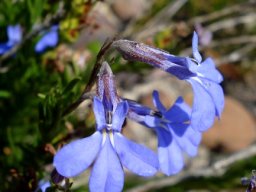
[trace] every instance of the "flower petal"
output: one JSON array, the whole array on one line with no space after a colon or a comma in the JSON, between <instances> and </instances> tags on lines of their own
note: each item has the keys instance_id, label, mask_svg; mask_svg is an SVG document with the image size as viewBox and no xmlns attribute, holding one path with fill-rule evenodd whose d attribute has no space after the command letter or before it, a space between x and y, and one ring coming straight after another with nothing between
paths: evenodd
<instances>
[{"instance_id":1,"label":"flower petal","mask_svg":"<svg viewBox=\"0 0 256 192\"><path fill-rule=\"evenodd\" d=\"M210 80L214 81L215 82L219 83L223 81L223 77L220 72L216 69L214 62L211 58L208 58L198 66L197 73L198 75Z\"/></svg>"},{"instance_id":2,"label":"flower petal","mask_svg":"<svg viewBox=\"0 0 256 192\"><path fill-rule=\"evenodd\" d=\"M5 43L1 44L0 45L0 55L3 54L11 49L11 46L10 46Z\"/></svg>"},{"instance_id":3,"label":"flower petal","mask_svg":"<svg viewBox=\"0 0 256 192\"><path fill-rule=\"evenodd\" d=\"M126 99L122 99L126 101L127 101L127 102L129 106L129 112L132 111L138 114L139 115L144 115L142 116L149 115L151 114L153 110L150 108L146 106L140 104L135 101Z\"/></svg>"},{"instance_id":4,"label":"flower petal","mask_svg":"<svg viewBox=\"0 0 256 192\"><path fill-rule=\"evenodd\" d=\"M93 109L96 121L97 126L97 130L100 130L106 127L106 123L105 114L103 103L101 101L98 97L94 97L93 104Z\"/></svg>"},{"instance_id":5,"label":"flower petal","mask_svg":"<svg viewBox=\"0 0 256 192\"><path fill-rule=\"evenodd\" d=\"M157 133L158 139L158 155L160 170L165 174L169 176L177 173L182 169L184 164L183 159L182 153L180 148L175 140L172 136L170 132L164 129L155 129Z\"/></svg>"},{"instance_id":6,"label":"flower petal","mask_svg":"<svg viewBox=\"0 0 256 192\"><path fill-rule=\"evenodd\" d=\"M34 191L37 192L41 192L39 191L43 192L46 192L46 189L50 187L51 187L51 183L49 181L41 180L40 180L38 184L38 188Z\"/></svg>"},{"instance_id":7,"label":"flower petal","mask_svg":"<svg viewBox=\"0 0 256 192\"><path fill-rule=\"evenodd\" d=\"M151 176L155 174L157 172L158 168L158 160L156 154L151 150L147 148L142 145L137 144L127 139L119 133L115 133L114 136L115 147L116 151L118 154L123 166L124 166L134 173L135 173L141 176Z\"/></svg>"},{"instance_id":8,"label":"flower petal","mask_svg":"<svg viewBox=\"0 0 256 192\"><path fill-rule=\"evenodd\" d=\"M191 125L190 127L187 128L187 132L185 133L190 141L191 143L192 144L196 146L198 146L200 144L202 137L202 133L198 131L193 129Z\"/></svg>"},{"instance_id":9,"label":"flower petal","mask_svg":"<svg viewBox=\"0 0 256 192\"><path fill-rule=\"evenodd\" d=\"M127 101L122 101L124 102L119 102L113 115L112 126L113 130L117 131L121 131L122 127L123 124L127 114L129 106L128 105Z\"/></svg>"},{"instance_id":10,"label":"flower petal","mask_svg":"<svg viewBox=\"0 0 256 192\"><path fill-rule=\"evenodd\" d=\"M119 159L111 144L108 136L107 135L106 141L99 154L93 166L89 182L89 187L91 192L118 192L122 191L124 182L124 173Z\"/></svg>"},{"instance_id":11,"label":"flower petal","mask_svg":"<svg viewBox=\"0 0 256 192\"><path fill-rule=\"evenodd\" d=\"M201 63L202 59L201 55L198 50L198 36L196 32L194 30L193 36L192 43L192 47L193 57L198 61L196 62Z\"/></svg>"},{"instance_id":12,"label":"flower petal","mask_svg":"<svg viewBox=\"0 0 256 192\"><path fill-rule=\"evenodd\" d=\"M144 121L146 125L147 126L153 128L159 126L162 120L160 118L152 116L147 115L147 117L146 115Z\"/></svg>"},{"instance_id":13,"label":"flower petal","mask_svg":"<svg viewBox=\"0 0 256 192\"><path fill-rule=\"evenodd\" d=\"M22 34L20 25L16 25L14 26L8 26L7 28L8 42L12 43L10 44L15 44L20 42L22 38Z\"/></svg>"},{"instance_id":14,"label":"flower petal","mask_svg":"<svg viewBox=\"0 0 256 192\"><path fill-rule=\"evenodd\" d=\"M197 154L198 144L200 143L201 139L201 133L200 133L197 131L196 131L189 125L177 123L175 124L169 124L169 128L175 140L182 150L183 151L184 151L189 155L193 157ZM183 134L180 134L181 133Z\"/></svg>"},{"instance_id":15,"label":"flower petal","mask_svg":"<svg viewBox=\"0 0 256 192\"><path fill-rule=\"evenodd\" d=\"M58 151L54 157L54 161L53 163L58 173L66 177L73 177L81 173L82 172L90 166L96 157L101 147L102 137L101 133L99 132L95 132L92 136L72 142L63 147L60 151Z\"/></svg>"},{"instance_id":16,"label":"flower petal","mask_svg":"<svg viewBox=\"0 0 256 192\"><path fill-rule=\"evenodd\" d=\"M152 94L153 98L153 101L154 105L160 112L164 113L166 110L166 109L161 102L159 96L159 92L155 90L154 90Z\"/></svg>"},{"instance_id":17,"label":"flower petal","mask_svg":"<svg viewBox=\"0 0 256 192\"><path fill-rule=\"evenodd\" d=\"M212 81L206 79L202 79L202 82L203 86L208 92L212 98L215 105L216 111L216 116L220 117L222 112L224 108L224 95L222 87L218 84Z\"/></svg>"},{"instance_id":18,"label":"flower petal","mask_svg":"<svg viewBox=\"0 0 256 192\"><path fill-rule=\"evenodd\" d=\"M54 26L50 29L51 30L42 36L42 37L37 43L35 47L35 51L39 53L43 52L46 48L51 47L55 47L57 45L58 41L58 30L57 32L58 27Z\"/></svg>"},{"instance_id":19,"label":"flower petal","mask_svg":"<svg viewBox=\"0 0 256 192\"><path fill-rule=\"evenodd\" d=\"M182 123L183 122L190 121L191 114L191 110L189 106L185 103L182 97L178 97L174 104L164 115L165 118L172 122L178 122Z\"/></svg>"},{"instance_id":20,"label":"flower petal","mask_svg":"<svg viewBox=\"0 0 256 192\"><path fill-rule=\"evenodd\" d=\"M211 127L213 125L215 116L215 106L213 101L207 90L205 90L203 86L196 80L192 79L188 80L188 81L192 86L194 94L194 98L192 111L191 120L191 124L194 129L200 131L204 131Z\"/></svg>"}]
</instances>

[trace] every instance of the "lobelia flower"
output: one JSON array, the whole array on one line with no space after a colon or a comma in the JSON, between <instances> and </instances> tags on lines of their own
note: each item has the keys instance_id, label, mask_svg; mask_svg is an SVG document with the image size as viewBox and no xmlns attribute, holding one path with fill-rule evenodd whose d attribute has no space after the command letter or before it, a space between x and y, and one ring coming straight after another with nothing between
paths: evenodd
<instances>
[{"instance_id":1,"label":"lobelia flower","mask_svg":"<svg viewBox=\"0 0 256 192\"><path fill-rule=\"evenodd\" d=\"M242 185L247 186L246 192L250 192L255 191L256 187L256 171L254 170L252 170L252 174L251 178L249 178L245 177L241 178L241 181Z\"/></svg>"},{"instance_id":2,"label":"lobelia flower","mask_svg":"<svg viewBox=\"0 0 256 192\"><path fill-rule=\"evenodd\" d=\"M37 53L41 53L45 51L48 48L52 48L56 46L58 42L58 27L59 29L58 25L55 25L51 27L49 31L44 33L42 37L40 39L35 46L35 50Z\"/></svg>"},{"instance_id":3,"label":"lobelia flower","mask_svg":"<svg viewBox=\"0 0 256 192\"><path fill-rule=\"evenodd\" d=\"M11 25L7 27L7 31L8 41L5 43L1 43L0 46L0 54L3 54L8 51L15 45L19 43L22 39L22 31L20 25L16 25L12 26Z\"/></svg>"},{"instance_id":4,"label":"lobelia flower","mask_svg":"<svg viewBox=\"0 0 256 192\"><path fill-rule=\"evenodd\" d=\"M39 185L37 189L36 188L35 192L41 192L39 191L43 192L46 192L47 188L51 187L51 185L49 181L40 180L38 185Z\"/></svg>"},{"instance_id":5,"label":"lobelia flower","mask_svg":"<svg viewBox=\"0 0 256 192\"><path fill-rule=\"evenodd\" d=\"M78 175L92 165L91 176L90 174L89 185L90 191L95 191L99 192L104 191L112 191L110 192L122 191L124 180L124 174L123 167L125 167L132 172L141 176L153 176L158 170L158 160L156 154L151 150L143 146L129 140L121 134L121 130L128 111L128 105L126 101L119 101L113 104L112 101L118 101L114 97L115 93L112 92L113 84L108 84L112 81L112 72L110 73L108 64L105 61L99 74L98 91L99 97L95 96L93 102L93 106L97 127L96 131L92 136L72 142L58 151L54 158L54 165L58 173L66 177L73 177ZM100 81L105 78L105 82Z\"/></svg>"},{"instance_id":6,"label":"lobelia flower","mask_svg":"<svg viewBox=\"0 0 256 192\"><path fill-rule=\"evenodd\" d=\"M158 138L158 156L160 169L164 174L169 175L176 174L182 169L184 165L183 156L183 152L185 152L192 157L196 155L198 146L201 140L201 132L195 130L191 127L190 123L190 119L191 109L183 100L180 96L175 102L171 108L167 110L162 104L159 99L159 95L157 91L153 91L153 102L158 111L153 111L146 107L138 105L133 102L129 102L129 107L131 111L131 118L149 127L154 129L157 134ZM136 117L134 113L138 115Z\"/></svg>"},{"instance_id":7,"label":"lobelia flower","mask_svg":"<svg viewBox=\"0 0 256 192\"><path fill-rule=\"evenodd\" d=\"M202 62L202 58L198 50L198 37L195 31L193 37L192 46L193 54L194 58L174 56L162 50L145 45L144 44L126 40L119 40L114 42L113 45L122 55L125 59L133 61L138 61L145 62L172 74L181 80L185 80L191 84L193 89L194 95L194 99L191 118L191 125L195 130L204 131L211 127L214 122L215 116L220 117L224 107L224 96L223 91L219 83L221 83L223 79L222 75L219 72L215 67L213 60L209 58Z\"/></svg>"}]
</instances>

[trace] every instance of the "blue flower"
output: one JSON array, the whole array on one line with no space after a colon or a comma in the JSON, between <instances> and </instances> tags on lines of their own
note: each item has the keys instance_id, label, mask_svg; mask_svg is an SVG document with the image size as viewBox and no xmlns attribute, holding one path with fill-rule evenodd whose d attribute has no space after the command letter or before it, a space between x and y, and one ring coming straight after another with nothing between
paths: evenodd
<instances>
[{"instance_id":1,"label":"blue flower","mask_svg":"<svg viewBox=\"0 0 256 192\"><path fill-rule=\"evenodd\" d=\"M107 62L103 62L98 75L97 90L97 96L94 97L93 106L97 127L96 131L92 136L75 141L63 147L54 157L54 165L58 173L66 177L74 177L82 172L92 165L93 166L89 182L90 191L121 191L123 187L124 177L123 167L125 167L131 171L141 176L153 176L158 170L158 160L156 154L151 150L143 146L133 142L124 137L121 133L122 126L128 113L128 106L127 101L121 101L117 94L113 74Z\"/></svg>"},{"instance_id":2,"label":"blue flower","mask_svg":"<svg viewBox=\"0 0 256 192\"><path fill-rule=\"evenodd\" d=\"M255 191L256 187L256 171L254 170L252 170L252 174L251 178L249 178L245 177L241 178L241 181L242 185L247 186L246 192L251 192Z\"/></svg>"},{"instance_id":3,"label":"blue flower","mask_svg":"<svg viewBox=\"0 0 256 192\"><path fill-rule=\"evenodd\" d=\"M7 27L7 31L8 41L5 43L1 43L0 46L0 54L3 54L8 51L15 45L19 43L22 39L22 31L20 25L17 25L13 26L9 26Z\"/></svg>"},{"instance_id":4,"label":"blue flower","mask_svg":"<svg viewBox=\"0 0 256 192\"><path fill-rule=\"evenodd\" d=\"M59 29L58 25L53 25L55 26L52 26L48 32L44 33L44 34L37 43L35 47L35 51L39 53L45 52L44 51L48 48L52 48L56 46L58 42L58 27Z\"/></svg>"},{"instance_id":5,"label":"blue flower","mask_svg":"<svg viewBox=\"0 0 256 192\"><path fill-rule=\"evenodd\" d=\"M162 104L159 99L159 95L157 91L153 91L153 100L154 104L158 111L153 111L144 106L136 105L132 102L129 102L129 106L132 114L128 116L149 127L154 129L157 134L158 138L158 155L160 170L167 175L177 174L184 166L183 156L183 152L186 152L190 156L194 157L197 153L198 146L201 140L201 132L195 130L191 127L190 122L190 118L191 110L189 106L185 103L181 97L179 97L171 108L167 110ZM138 115L136 117L134 113Z\"/></svg>"},{"instance_id":6,"label":"blue flower","mask_svg":"<svg viewBox=\"0 0 256 192\"><path fill-rule=\"evenodd\" d=\"M141 145L135 143L125 138L121 133L122 126L128 111L128 106L127 102L119 102L114 112L106 111L103 104L98 97L95 97L93 103L93 107L97 125L97 130L92 136L74 141L64 147L59 151L57 153L54 158L54 165L60 174L66 177L73 177L78 175L84 171L90 166L93 165L89 181L89 185L90 191L95 191L99 192L104 191L111 191L113 192L122 190L124 181L124 176L123 167L125 167L131 171L141 176L152 176L158 171L158 161L154 152Z\"/></svg>"},{"instance_id":7,"label":"blue flower","mask_svg":"<svg viewBox=\"0 0 256 192\"><path fill-rule=\"evenodd\" d=\"M124 58L128 60L145 62L170 73L180 79L185 80L191 84L194 92L194 99L191 118L191 125L195 130L204 131L211 127L214 122L215 116L220 117L224 107L224 96L223 91L219 83L221 83L223 79L222 75L216 69L213 60L209 58L202 62L202 58L198 50L198 36L194 31L192 46L193 54L194 58L184 57L179 57L168 53L162 50L145 45L144 44L126 40L119 40L113 43L113 46L122 54Z\"/></svg>"},{"instance_id":8,"label":"blue flower","mask_svg":"<svg viewBox=\"0 0 256 192\"><path fill-rule=\"evenodd\" d=\"M40 180L38 185L39 185L35 192L40 192L38 191L45 192L46 192L47 188L51 187L51 185L49 181Z\"/></svg>"}]
</instances>

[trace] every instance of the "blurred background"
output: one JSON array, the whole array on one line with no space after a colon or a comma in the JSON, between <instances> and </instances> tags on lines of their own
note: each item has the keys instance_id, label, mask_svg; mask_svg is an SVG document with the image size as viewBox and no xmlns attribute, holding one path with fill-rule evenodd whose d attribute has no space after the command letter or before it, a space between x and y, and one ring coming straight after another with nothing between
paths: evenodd
<instances>
[{"instance_id":1,"label":"blurred background","mask_svg":"<svg viewBox=\"0 0 256 192\"><path fill-rule=\"evenodd\" d=\"M174 55L191 56L191 43L193 31L197 31L200 39L199 49L204 57L212 57L224 77L223 88L226 96L225 107L221 120L216 120L215 125L204 134L197 157L193 158L186 158L186 166L180 174L169 177L159 174L152 178L143 178L127 173L124 190L132 192L151 191L245 191L247 187L241 184L241 177L252 177L252 170L256 168L256 126L255 122L256 108L256 0L250 0L196 0L104 0L100 1L92 0L1 0L0 5L0 168L0 191L35 191L40 180L49 180L53 168L51 163L54 153L64 144L76 138L88 136L94 132L94 119L90 101L83 102L73 111L63 115L72 103L77 101L89 80L98 53L106 38L119 38L133 40L163 49ZM110 63L116 79L119 95L139 101L144 104L153 107L151 94L154 89L158 90L165 105L170 106L178 96L182 95L188 103L192 104L193 95L189 85L143 63L127 62L115 51L110 51L105 58ZM155 149L157 145L155 134L133 122L128 121L123 131L126 136ZM88 183L89 170L73 180L72 192L88 191Z\"/></svg>"}]
</instances>

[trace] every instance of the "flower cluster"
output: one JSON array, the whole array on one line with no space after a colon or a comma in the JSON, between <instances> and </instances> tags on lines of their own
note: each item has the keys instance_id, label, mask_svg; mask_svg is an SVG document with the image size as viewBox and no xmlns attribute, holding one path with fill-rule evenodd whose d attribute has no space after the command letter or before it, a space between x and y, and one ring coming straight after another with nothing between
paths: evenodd
<instances>
[{"instance_id":1,"label":"flower cluster","mask_svg":"<svg viewBox=\"0 0 256 192\"><path fill-rule=\"evenodd\" d=\"M37 43L36 42L35 48L35 52L40 53L44 52L47 48L51 48L56 46L58 42L58 25L53 25L48 31L44 31L43 30L42 35ZM4 43L0 43L0 55L1 55L7 52L13 47L18 44L22 41L22 28L20 25L16 25L12 26L11 25L7 27L7 31L8 41Z\"/></svg>"},{"instance_id":2,"label":"flower cluster","mask_svg":"<svg viewBox=\"0 0 256 192\"><path fill-rule=\"evenodd\" d=\"M163 70L175 76L180 80L184 80L191 84L194 92L194 100L192 109L186 104L182 97L178 97L174 104L168 109L161 102L157 91L153 91L153 102L156 109L152 109L148 107L131 100L123 98L117 94L114 77L110 67L106 61L103 62L97 77L97 89L96 94L93 99L93 109L96 121L96 130L94 134L88 137L74 141L66 145L56 153L53 163L58 173L66 178L75 177L90 167L92 167L89 183L90 191L122 191L124 180L124 168L138 175L147 177L152 176L159 171L167 175L172 175L178 173L184 166L183 154L184 152L193 157L197 154L198 146L201 140L202 132L207 130L213 124L215 116L220 117L224 104L224 97L222 88L219 84L222 80L222 76L216 69L211 57L203 61L197 47L198 41L197 33L194 33L192 49L194 58L174 56L162 50L139 43L126 40L118 40L113 43L113 47L117 49L125 59L133 61L141 61L147 63ZM130 140L122 134L123 125L126 118L133 120L155 131L158 138L158 148L157 153L146 147Z\"/></svg>"}]
</instances>

